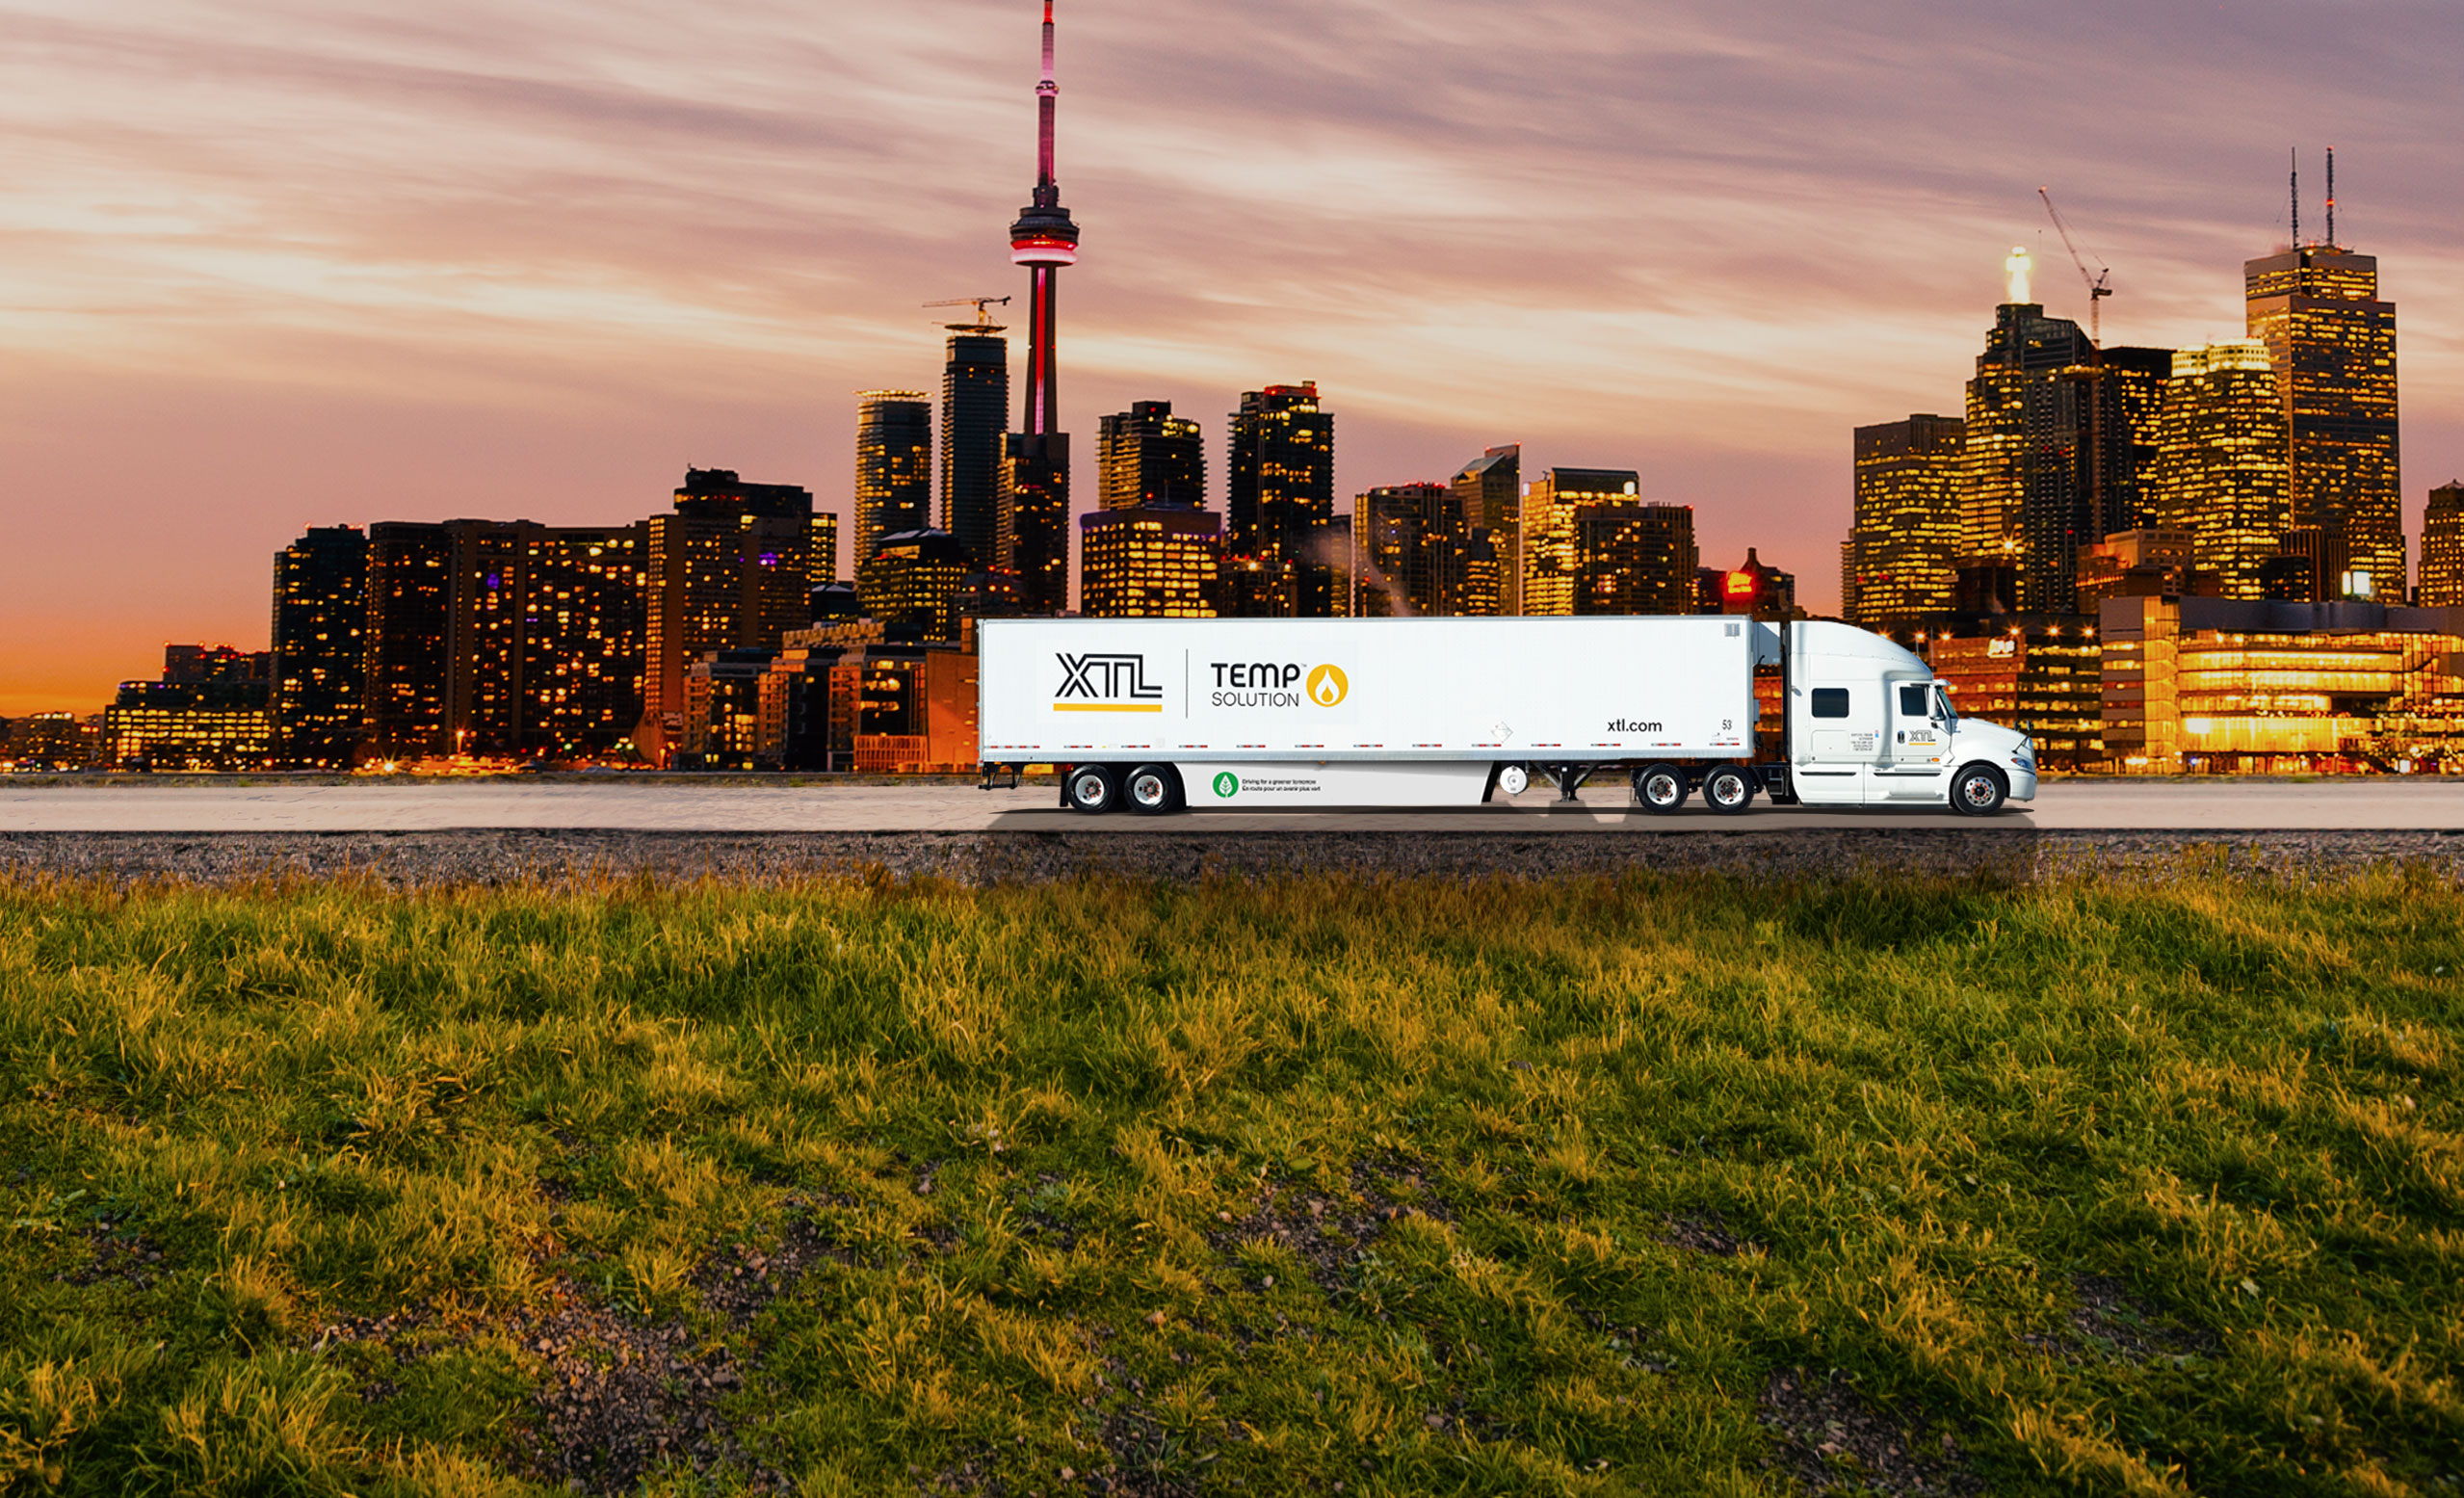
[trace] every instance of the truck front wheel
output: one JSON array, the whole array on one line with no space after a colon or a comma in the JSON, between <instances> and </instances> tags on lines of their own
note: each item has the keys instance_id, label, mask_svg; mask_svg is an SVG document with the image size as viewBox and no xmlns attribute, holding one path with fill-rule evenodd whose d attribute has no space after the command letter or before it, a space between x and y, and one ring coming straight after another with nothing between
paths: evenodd
<instances>
[{"instance_id":1,"label":"truck front wheel","mask_svg":"<svg viewBox=\"0 0 2464 1498\"><path fill-rule=\"evenodd\" d=\"M1988 816L2002 808L2007 794L2007 785L2002 774L1990 765L1973 764L1962 768L1953 777L1951 789L1951 802L1954 811L1973 816Z\"/></svg>"},{"instance_id":2,"label":"truck front wheel","mask_svg":"<svg viewBox=\"0 0 2464 1498\"><path fill-rule=\"evenodd\" d=\"M1662 815L1672 814L1681 808L1687 797L1689 788L1685 772L1677 766L1665 764L1648 765L1634 774L1633 785L1637 799L1646 811Z\"/></svg>"},{"instance_id":3,"label":"truck front wheel","mask_svg":"<svg viewBox=\"0 0 2464 1498\"><path fill-rule=\"evenodd\" d=\"M1111 811L1120 797L1118 779L1111 766L1086 765L1072 769L1064 787L1068 804L1074 810L1091 814Z\"/></svg>"},{"instance_id":4,"label":"truck front wheel","mask_svg":"<svg viewBox=\"0 0 2464 1498\"><path fill-rule=\"evenodd\" d=\"M1704 780L1702 789L1706 804L1716 812L1732 815L1743 813L1749 808L1753 794L1753 783L1745 772L1733 766L1723 766L1713 771Z\"/></svg>"}]
</instances>

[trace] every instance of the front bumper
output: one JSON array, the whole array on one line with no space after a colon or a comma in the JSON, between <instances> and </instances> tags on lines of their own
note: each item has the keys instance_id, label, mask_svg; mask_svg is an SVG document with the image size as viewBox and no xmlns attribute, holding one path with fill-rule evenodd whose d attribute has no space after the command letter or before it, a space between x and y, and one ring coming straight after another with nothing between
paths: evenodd
<instances>
[{"instance_id":1,"label":"front bumper","mask_svg":"<svg viewBox=\"0 0 2464 1498\"><path fill-rule=\"evenodd\" d=\"M2031 802L2036 794L2038 777L2034 770L2005 766L2008 781L2008 800L2019 802Z\"/></svg>"}]
</instances>

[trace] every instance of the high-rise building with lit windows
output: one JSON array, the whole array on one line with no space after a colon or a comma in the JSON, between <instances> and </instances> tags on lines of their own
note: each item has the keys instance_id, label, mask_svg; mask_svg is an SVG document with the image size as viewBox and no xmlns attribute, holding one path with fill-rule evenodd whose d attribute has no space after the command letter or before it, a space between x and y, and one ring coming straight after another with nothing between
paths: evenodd
<instances>
[{"instance_id":1,"label":"high-rise building with lit windows","mask_svg":"<svg viewBox=\"0 0 2464 1498\"><path fill-rule=\"evenodd\" d=\"M1215 618L1222 541L1220 515L1185 507L1140 507L1104 510L1081 516L1081 612L1088 618Z\"/></svg>"},{"instance_id":2,"label":"high-rise building with lit windows","mask_svg":"<svg viewBox=\"0 0 2464 1498\"><path fill-rule=\"evenodd\" d=\"M2393 303L2379 299L2376 259L2333 244L2308 244L2245 262L2246 331L2267 348L2287 414L2291 505L2294 524L2322 532L2329 590L2335 595L2384 595L2385 601L2400 601L2407 570L2399 485L2396 315Z\"/></svg>"},{"instance_id":3,"label":"high-rise building with lit windows","mask_svg":"<svg viewBox=\"0 0 2464 1498\"><path fill-rule=\"evenodd\" d=\"M2424 521L2417 603L2424 608L2464 606L2464 480L2430 490Z\"/></svg>"},{"instance_id":4,"label":"high-rise building with lit windows","mask_svg":"<svg viewBox=\"0 0 2464 1498\"><path fill-rule=\"evenodd\" d=\"M1579 560L1576 511L1584 507L1638 505L1638 475L1636 471L1552 467L1534 477L1520 499L1515 548L1520 570L1516 592L1524 615L1553 617L1576 614ZM1690 598L1693 565L1689 563L1685 572Z\"/></svg>"},{"instance_id":5,"label":"high-rise building with lit windows","mask_svg":"<svg viewBox=\"0 0 2464 1498\"><path fill-rule=\"evenodd\" d=\"M1961 487L1959 567L1974 569L2008 568L2015 572L2016 607L2023 612L2067 613L2072 607L2075 560L2079 547L2105 534L2093 493L2091 464L2098 382L2089 377L2094 350L2084 330L2066 319L2046 317L2041 303L2005 302L1967 389L1965 419L1967 465Z\"/></svg>"},{"instance_id":6,"label":"high-rise building with lit windows","mask_svg":"<svg viewBox=\"0 0 2464 1498\"><path fill-rule=\"evenodd\" d=\"M957 640L961 631L956 603L962 585L977 568L956 538L945 531L927 529L885 536L858 571L865 614L900 635L921 641L945 642Z\"/></svg>"},{"instance_id":7,"label":"high-rise building with lit windows","mask_svg":"<svg viewBox=\"0 0 2464 1498\"><path fill-rule=\"evenodd\" d=\"M275 562L272 638L275 672L271 703L275 734L275 758L284 767L305 769L350 769L364 725L365 710L368 542L365 531L348 525L310 529L276 555Z\"/></svg>"},{"instance_id":8,"label":"high-rise building with lit windows","mask_svg":"<svg viewBox=\"0 0 2464 1498\"><path fill-rule=\"evenodd\" d=\"M2267 347L2255 340L2234 340L2175 354L2159 422L2159 453L2149 489L2149 523L2158 530L2189 534L2191 539L2191 565L2201 592L2230 598L2267 597L2263 569L2279 554L2282 535L2290 523L2287 460L2287 422Z\"/></svg>"},{"instance_id":9,"label":"high-rise building with lit windows","mask_svg":"<svg viewBox=\"0 0 2464 1498\"><path fill-rule=\"evenodd\" d=\"M1491 615L1498 611L1499 557L1490 532L1470 522L1479 512L1477 496L1467 505L1462 486L1422 483L1375 488L1354 497L1352 526L1357 612L1370 617Z\"/></svg>"},{"instance_id":10,"label":"high-rise building with lit windows","mask_svg":"<svg viewBox=\"0 0 2464 1498\"><path fill-rule=\"evenodd\" d=\"M1519 551L1521 494L1519 444L1491 447L1455 475L1451 487L1466 527L1484 538L1479 544L1488 550L1485 558L1476 558L1468 564L1471 573L1495 576L1492 584L1470 583L1462 614L1519 614L1521 571ZM1491 600L1484 606L1475 606L1474 593Z\"/></svg>"},{"instance_id":11,"label":"high-rise building with lit windows","mask_svg":"<svg viewBox=\"0 0 2464 1498\"><path fill-rule=\"evenodd\" d=\"M1848 621L1868 625L1903 623L1953 610L1955 596L1955 568L1961 541L1960 503L1962 471L1967 460L1966 424L1963 418L1916 413L1903 420L1857 428L1854 434L1854 518L1844 565L1844 611Z\"/></svg>"},{"instance_id":12,"label":"high-rise building with lit windows","mask_svg":"<svg viewBox=\"0 0 2464 1498\"><path fill-rule=\"evenodd\" d=\"M1135 403L1129 410L1099 419L1097 457L1099 479L1098 505L1103 510L1202 508L1205 496L1205 468L1202 434L1196 421L1173 415L1169 402L1146 401Z\"/></svg>"},{"instance_id":13,"label":"high-rise building with lit windows","mask_svg":"<svg viewBox=\"0 0 2464 1498\"><path fill-rule=\"evenodd\" d=\"M381 759L398 760L448 755L568 760L603 755L626 742L643 717L647 526L553 528L532 522L459 519L434 523L384 523L372 527L369 540L367 750Z\"/></svg>"},{"instance_id":14,"label":"high-rise building with lit windows","mask_svg":"<svg viewBox=\"0 0 2464 1498\"><path fill-rule=\"evenodd\" d=\"M1004 550L1000 530L1003 445L1009 413L1008 346L1001 327L983 319L974 324L949 324L941 412L941 527L955 536L981 568L998 565Z\"/></svg>"},{"instance_id":15,"label":"high-rise building with lit windows","mask_svg":"<svg viewBox=\"0 0 2464 1498\"><path fill-rule=\"evenodd\" d=\"M692 469L673 498L673 512L649 517L642 566L646 598L642 727L635 743L657 763L683 725L685 672L709 650L776 648L788 630L808 627L811 608L812 495L799 486L744 483L734 471Z\"/></svg>"},{"instance_id":16,"label":"high-rise building with lit windows","mask_svg":"<svg viewBox=\"0 0 2464 1498\"><path fill-rule=\"evenodd\" d=\"M1333 508L1333 414L1323 408L1315 381L1272 386L1243 394L1240 408L1229 416L1226 494L1229 552L1257 558L1269 573L1289 572L1288 606L1293 617L1328 618L1346 613L1349 602L1349 537L1337 528Z\"/></svg>"},{"instance_id":17,"label":"high-rise building with lit windows","mask_svg":"<svg viewBox=\"0 0 2464 1498\"><path fill-rule=\"evenodd\" d=\"M817 588L840 579L839 516L834 512L817 512L812 515L809 553L810 577Z\"/></svg>"},{"instance_id":18,"label":"high-rise building with lit windows","mask_svg":"<svg viewBox=\"0 0 2464 1498\"><path fill-rule=\"evenodd\" d=\"M923 392L904 390L859 391L854 492L856 565L859 568L882 537L890 534L922 530L931 525L931 446L932 409Z\"/></svg>"},{"instance_id":19,"label":"high-rise building with lit windows","mask_svg":"<svg viewBox=\"0 0 2464 1498\"><path fill-rule=\"evenodd\" d=\"M1566 505L1572 560L1569 613L1580 615L1687 615L1696 611L1696 576L1700 564L1691 506L1629 501Z\"/></svg>"},{"instance_id":20,"label":"high-rise building with lit windows","mask_svg":"<svg viewBox=\"0 0 2464 1498\"><path fill-rule=\"evenodd\" d=\"M368 530L365 722L362 737L368 752L384 761L406 760L453 752L453 733L447 703L454 583L454 541L446 524L432 522L378 522Z\"/></svg>"}]
</instances>

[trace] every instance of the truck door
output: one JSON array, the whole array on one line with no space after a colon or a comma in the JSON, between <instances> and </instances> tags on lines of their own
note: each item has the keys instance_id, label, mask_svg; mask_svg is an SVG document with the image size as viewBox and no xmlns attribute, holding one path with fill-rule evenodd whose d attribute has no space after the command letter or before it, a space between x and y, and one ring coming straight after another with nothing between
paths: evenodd
<instances>
[{"instance_id":1,"label":"truck door","mask_svg":"<svg viewBox=\"0 0 2464 1498\"><path fill-rule=\"evenodd\" d=\"M1948 732L1935 714L1933 689L1929 680L1893 679L1883 683L1889 721L1869 781L1869 800L1877 802L1939 802L1944 800Z\"/></svg>"},{"instance_id":2,"label":"truck door","mask_svg":"<svg viewBox=\"0 0 2464 1498\"><path fill-rule=\"evenodd\" d=\"M1886 708L1882 700L1883 683L1874 678L1826 681L1818 676L1794 690L1803 695L1793 698L1792 710L1798 714L1792 779L1801 803L1854 806L1868 800L1867 781L1882 739Z\"/></svg>"}]
</instances>

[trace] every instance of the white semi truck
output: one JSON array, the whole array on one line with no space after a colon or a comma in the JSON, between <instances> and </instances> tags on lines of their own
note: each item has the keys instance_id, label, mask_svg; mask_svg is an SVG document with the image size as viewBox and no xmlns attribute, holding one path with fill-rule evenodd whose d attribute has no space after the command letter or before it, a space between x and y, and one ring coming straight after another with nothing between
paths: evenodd
<instances>
[{"instance_id":1,"label":"white semi truck","mask_svg":"<svg viewBox=\"0 0 2464 1498\"><path fill-rule=\"evenodd\" d=\"M1809 806L1944 806L1981 816L2036 793L2033 749L2027 734L1961 716L1926 663L1892 642L1847 625L1701 616L1315 620L1255 619L986 619L980 625L980 733L986 778L1035 763L1063 767L1062 803L1078 811L1475 805L1545 778L1569 802L1589 777L1622 771L1645 811L1674 813L1697 791L1715 812L1744 813L1756 798ZM1777 743L1757 736L1756 669L1774 668L1785 706Z\"/></svg>"}]
</instances>

